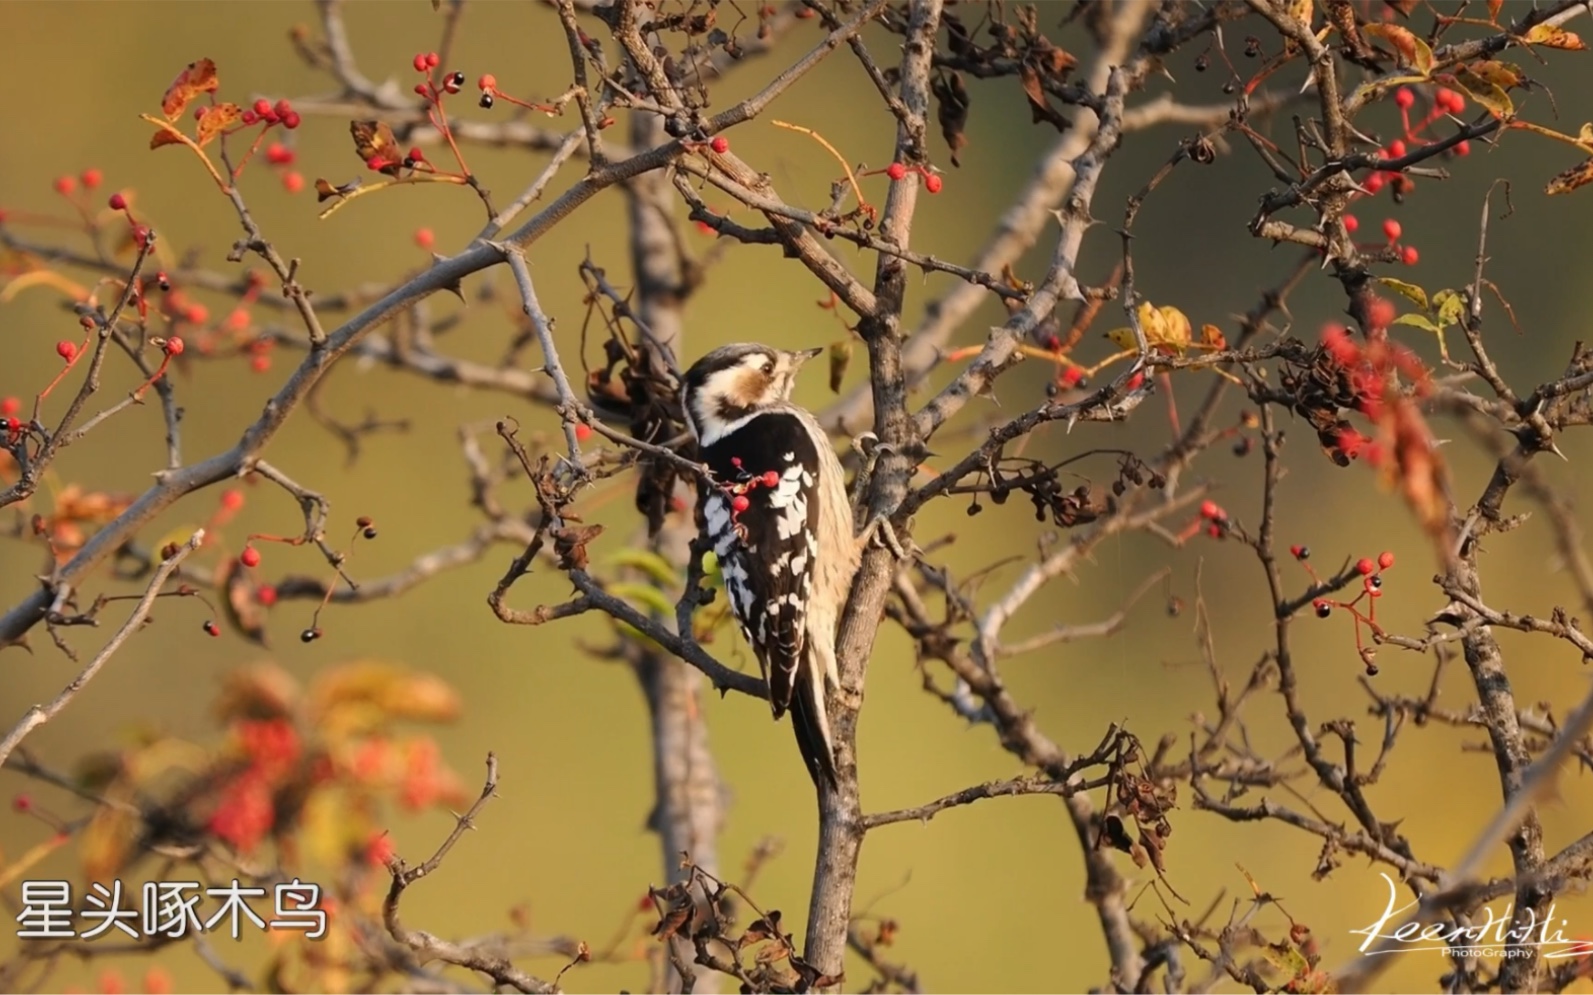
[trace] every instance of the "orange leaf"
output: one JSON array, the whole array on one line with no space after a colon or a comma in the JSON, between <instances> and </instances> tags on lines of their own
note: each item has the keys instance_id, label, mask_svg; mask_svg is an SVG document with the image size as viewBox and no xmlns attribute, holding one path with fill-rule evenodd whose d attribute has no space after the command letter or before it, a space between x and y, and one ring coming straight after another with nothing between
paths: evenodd
<instances>
[{"instance_id":1,"label":"orange leaf","mask_svg":"<svg viewBox=\"0 0 1593 995\"><path fill-rule=\"evenodd\" d=\"M166 145L183 144L183 139L176 131L162 128L153 135L150 141L149 148L153 150Z\"/></svg>"},{"instance_id":2,"label":"orange leaf","mask_svg":"<svg viewBox=\"0 0 1593 995\"><path fill-rule=\"evenodd\" d=\"M1547 195L1555 195L1568 193L1593 181L1593 157L1565 170L1551 179L1545 190Z\"/></svg>"},{"instance_id":3,"label":"orange leaf","mask_svg":"<svg viewBox=\"0 0 1593 995\"><path fill-rule=\"evenodd\" d=\"M197 133L197 144L202 147L210 142L227 127L241 120L243 111L238 105L231 103L222 103L209 108L199 122Z\"/></svg>"},{"instance_id":4,"label":"orange leaf","mask_svg":"<svg viewBox=\"0 0 1593 995\"><path fill-rule=\"evenodd\" d=\"M1362 29L1364 34L1385 40L1394 48L1403 64L1413 68L1425 77L1430 75L1433 67L1434 56L1430 46L1408 29L1398 25L1388 24L1369 24Z\"/></svg>"},{"instance_id":5,"label":"orange leaf","mask_svg":"<svg viewBox=\"0 0 1593 995\"><path fill-rule=\"evenodd\" d=\"M1498 23L1499 14L1503 6L1503 0L1488 0L1488 8L1490 20L1494 25Z\"/></svg>"},{"instance_id":6,"label":"orange leaf","mask_svg":"<svg viewBox=\"0 0 1593 995\"><path fill-rule=\"evenodd\" d=\"M1524 37L1526 43L1541 45L1549 48L1572 51L1586 50L1587 45L1575 34L1555 25L1544 22L1533 26Z\"/></svg>"},{"instance_id":7,"label":"orange leaf","mask_svg":"<svg viewBox=\"0 0 1593 995\"><path fill-rule=\"evenodd\" d=\"M175 119L183 113L190 101L202 93L214 92L220 87L215 64L211 59L203 58L188 65L168 88L162 100L162 111L168 119Z\"/></svg>"}]
</instances>

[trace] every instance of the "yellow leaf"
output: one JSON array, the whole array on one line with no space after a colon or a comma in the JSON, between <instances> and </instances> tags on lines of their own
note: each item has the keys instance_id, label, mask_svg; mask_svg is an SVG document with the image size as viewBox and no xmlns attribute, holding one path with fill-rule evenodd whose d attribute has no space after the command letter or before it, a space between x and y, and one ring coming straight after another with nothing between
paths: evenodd
<instances>
[{"instance_id":1,"label":"yellow leaf","mask_svg":"<svg viewBox=\"0 0 1593 995\"><path fill-rule=\"evenodd\" d=\"M1461 67L1461 72L1468 72L1501 88L1507 90L1521 86L1525 82L1525 78L1516 65L1496 60L1480 60Z\"/></svg>"},{"instance_id":2,"label":"yellow leaf","mask_svg":"<svg viewBox=\"0 0 1593 995\"><path fill-rule=\"evenodd\" d=\"M90 881L108 881L118 876L124 865L138 827L134 814L117 805L106 805L98 808L83 833L81 840L81 853L83 876Z\"/></svg>"},{"instance_id":3,"label":"yellow leaf","mask_svg":"<svg viewBox=\"0 0 1593 995\"><path fill-rule=\"evenodd\" d=\"M603 563L605 567L626 567L635 569L647 575L659 585L672 586L678 583L680 579L674 567L658 553L649 550L637 548L624 548L604 559Z\"/></svg>"},{"instance_id":4,"label":"yellow leaf","mask_svg":"<svg viewBox=\"0 0 1593 995\"><path fill-rule=\"evenodd\" d=\"M1451 289L1443 289L1434 294L1432 300L1432 306L1436 316L1437 323L1441 328L1460 323L1465 309L1465 302L1462 295Z\"/></svg>"},{"instance_id":5,"label":"yellow leaf","mask_svg":"<svg viewBox=\"0 0 1593 995\"><path fill-rule=\"evenodd\" d=\"M1590 151L1593 151L1593 123L1584 123L1579 131L1577 143Z\"/></svg>"},{"instance_id":6,"label":"yellow leaf","mask_svg":"<svg viewBox=\"0 0 1593 995\"><path fill-rule=\"evenodd\" d=\"M220 87L215 64L212 60L205 58L188 64L166 91L162 103L162 111L168 119L175 119L181 115L191 100L203 93L214 92Z\"/></svg>"},{"instance_id":7,"label":"yellow leaf","mask_svg":"<svg viewBox=\"0 0 1593 995\"><path fill-rule=\"evenodd\" d=\"M1422 288L1416 285L1390 277L1379 278L1379 282L1415 303L1424 311L1429 311L1429 303L1427 294Z\"/></svg>"},{"instance_id":8,"label":"yellow leaf","mask_svg":"<svg viewBox=\"0 0 1593 995\"><path fill-rule=\"evenodd\" d=\"M1399 325L1406 325L1421 328L1435 334L1441 334L1441 328L1425 315L1412 313L1399 316L1393 323Z\"/></svg>"},{"instance_id":9,"label":"yellow leaf","mask_svg":"<svg viewBox=\"0 0 1593 995\"><path fill-rule=\"evenodd\" d=\"M1431 75L1434 58L1431 48L1427 43L1408 29L1397 24L1368 24L1362 28L1363 34L1383 39L1394 48L1402 64L1413 68L1425 78Z\"/></svg>"},{"instance_id":10,"label":"yellow leaf","mask_svg":"<svg viewBox=\"0 0 1593 995\"><path fill-rule=\"evenodd\" d=\"M1529 43L1560 50L1575 51L1585 50L1586 46L1576 34L1550 23L1542 22L1532 27L1523 38Z\"/></svg>"},{"instance_id":11,"label":"yellow leaf","mask_svg":"<svg viewBox=\"0 0 1593 995\"><path fill-rule=\"evenodd\" d=\"M1513 103L1503 89L1495 83L1462 68L1455 75L1456 83L1492 115L1502 120L1510 118L1514 115Z\"/></svg>"},{"instance_id":12,"label":"yellow leaf","mask_svg":"<svg viewBox=\"0 0 1593 995\"><path fill-rule=\"evenodd\" d=\"M609 584L610 593L620 598L637 602L646 610L662 616L674 617L674 604L664 593L649 585L623 582Z\"/></svg>"}]
</instances>

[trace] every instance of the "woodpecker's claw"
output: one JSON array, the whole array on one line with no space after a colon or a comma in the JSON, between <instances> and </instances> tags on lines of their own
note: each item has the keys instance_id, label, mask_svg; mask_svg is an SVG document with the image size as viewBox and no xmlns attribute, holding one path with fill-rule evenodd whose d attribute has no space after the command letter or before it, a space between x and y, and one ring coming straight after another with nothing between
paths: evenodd
<instances>
[{"instance_id":1,"label":"woodpecker's claw","mask_svg":"<svg viewBox=\"0 0 1593 995\"><path fill-rule=\"evenodd\" d=\"M901 543L888 519L879 515L871 520L858 538L859 549L866 549L869 545L877 544L890 550L897 560L906 561L922 555L923 551L909 537L905 547Z\"/></svg>"}]
</instances>

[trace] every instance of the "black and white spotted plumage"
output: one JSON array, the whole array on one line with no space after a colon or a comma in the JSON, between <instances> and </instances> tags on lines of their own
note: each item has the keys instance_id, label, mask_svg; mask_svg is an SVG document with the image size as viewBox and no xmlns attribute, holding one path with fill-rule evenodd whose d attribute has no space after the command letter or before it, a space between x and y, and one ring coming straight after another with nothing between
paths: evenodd
<instances>
[{"instance_id":1,"label":"black and white spotted plumage","mask_svg":"<svg viewBox=\"0 0 1593 995\"><path fill-rule=\"evenodd\" d=\"M699 522L718 558L732 612L758 660L768 685L775 718L790 710L800 749L815 781L835 779L834 756L826 702L827 687L839 684L835 658L836 628L856 567L851 515L840 464L822 428L810 414L788 402L796 371L813 353L794 353L751 344L715 349L686 373L682 402L701 457L721 486L700 485ZM735 510L738 483L746 507Z\"/></svg>"}]
</instances>

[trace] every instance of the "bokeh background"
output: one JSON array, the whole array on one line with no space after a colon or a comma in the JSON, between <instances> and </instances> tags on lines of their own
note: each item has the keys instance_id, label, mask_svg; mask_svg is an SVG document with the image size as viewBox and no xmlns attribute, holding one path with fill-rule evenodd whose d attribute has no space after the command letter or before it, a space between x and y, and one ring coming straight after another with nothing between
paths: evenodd
<instances>
[{"instance_id":1,"label":"bokeh background","mask_svg":"<svg viewBox=\"0 0 1593 995\"><path fill-rule=\"evenodd\" d=\"M632 673L581 652L609 632L596 616L528 630L497 623L483 601L515 550L507 548L391 601L329 612L321 642L300 644L309 606L293 601L271 615L272 654L232 636L203 638L199 606L161 606L161 623L135 639L63 715L28 740L37 757L59 765L150 725L204 743L218 734L206 706L231 670L269 658L303 680L349 658L388 659L443 676L461 692L465 716L438 734L444 756L474 785L489 748L502 758L502 795L439 873L405 897L407 922L449 936L505 929L510 906L525 904L535 929L605 942L647 885L664 881L658 840L643 826L653 801L646 706ZM12 82L0 113L0 207L70 214L50 186L54 176L100 167L108 189L131 188L164 239L219 269L238 229L230 209L181 150L149 151L143 122L180 66L202 55L216 60L228 99L326 94L335 88L292 55L288 29L316 21L309 3L8 3L0 12L0 60ZM869 837L855 907L902 923L891 957L914 966L931 990L1069 990L1102 982L1107 961L1087 903L1077 842L1054 798L993 800ZM1514 305L1521 332L1490 305L1488 335L1504 372L1521 385L1553 376L1586 330L1590 192L1551 201L1540 190L1576 153L1526 135L1513 135L1496 150L1477 142L1446 183L1423 179L1402 207L1383 197L1357 208L1364 233L1397 216L1422 261L1395 274L1437 290L1469 279L1483 195L1496 177L1513 178L1513 214L1492 226L1489 273ZM551 427L551 416L514 397L470 392L348 362L324 394L333 412L411 418L412 431L375 437L352 468L334 439L300 412L268 453L275 465L328 495L340 517L372 515L383 531L353 562L358 576L382 576L473 529L457 426L511 415L530 427ZM1188 614L1170 618L1153 594L1114 638L1057 647L1004 665L1010 687L1066 749L1088 750L1114 720L1152 742L1214 706ZM1150 198L1137 223L1136 261L1141 292L1225 328L1292 268L1298 254L1253 240L1243 227L1273 179L1245 148L1204 169L1185 165ZM1376 869L1353 858L1324 882L1310 879L1320 841L1274 824L1239 825L1179 808L1168 871L1196 915L1221 894L1220 918L1249 892L1236 860L1317 932L1328 964L1343 963L1387 898ZM427 263L412 235L429 226L442 253L458 252L480 227L480 205L459 188L407 187L359 200L319 222L312 193L290 196L262 168L243 183L258 222L317 292L395 280ZM866 808L895 809L1019 770L987 727L970 726L923 692L907 639L887 626L872 664L860 741ZM1174 591L1191 603L1201 570L1219 663L1239 679L1270 644L1263 579L1243 548L1200 540L1177 551L1136 536L1105 545L1083 571L1044 590L1008 630L1014 636L1106 616L1158 566L1172 566ZM784 839L784 852L761 872L755 895L801 933L815 837L810 790L785 729L759 702L710 698L704 714L732 797L720 853L728 873L767 835ZM1380 608L1394 630L1414 633L1436 607L1428 549L1399 501L1365 467L1331 467L1302 425L1293 434L1280 537L1309 544L1324 563L1390 549L1400 558ZM953 171L937 134L930 144L948 173L943 194L921 198L914 248L964 262L1055 135L1031 120L1016 80L974 84L969 147ZM1454 862L1500 798L1482 731L1408 728L1372 800L1434 863ZM842 333L813 277L769 247L733 247L687 308L688 357L733 339L823 345ZM476 3L465 13L454 62L472 78L487 70L522 97L550 97L568 85L567 53L553 13L540 4ZM539 291L573 363L583 307L576 265L588 251L626 284L623 196L610 190L532 248ZM894 128L855 62L842 52L789 91L771 116L819 129L853 161L887 162ZM285 354L267 375L238 363L201 366L181 385L188 459L224 450L287 374ZM957 533L944 559L961 574L1010 556L983 585L986 596L1013 580L1041 532L1022 501L970 518L948 501L919 516L919 539ZM133 409L61 457L55 482L137 493L163 456L157 408ZM1302 694L1314 720L1353 715L1375 742L1348 626L1338 621L1296 627ZM1186 136L1177 126L1132 135L1106 171L1080 268L1085 280L1102 280L1116 259L1122 206ZM0 310L0 393L29 395L57 369L52 343L77 331L55 296L32 291ZM413 52L435 48L441 20L421 1L350 4L346 17L362 69L408 86ZM1485 594L1496 603L1540 614L1570 598L1545 528L1535 524L1487 544ZM729 137L796 204L824 204L835 164L808 139L757 120ZM1564 644L1501 633L1519 701L1566 709L1586 691L1586 670ZM76 669L38 633L33 653L1 653L0 723L55 693ZM359 173L343 119L310 118L294 137L304 175L342 182ZM1046 431L1033 452L1062 455L1087 445L1158 446L1168 432L1159 397L1131 425ZM442 297L433 306L464 313L444 349L488 362L500 356L513 330L499 307ZM1530 73L1553 88L1563 131L1593 116L1586 59L1550 52ZM1216 450L1198 466L1233 515L1254 520L1262 463ZM1550 852L1593 827L1586 776L1569 771L1543 817ZM1313 274L1290 300L1294 332L1309 337L1344 307L1337 284ZM471 165L501 197L541 169L541 156L475 148ZM716 106L754 89L817 37L811 24L724 84ZM608 532L592 547L596 561L634 541L638 524L621 491L588 506ZM1542 469L1578 503L1588 483L1593 444L1573 435ZM260 487L231 531L293 532L299 509ZM36 549L0 543L0 604L13 604L35 585ZM1440 426L1461 500L1473 500L1490 469L1463 437ZM390 818L399 853L426 854L449 828L446 814ZM1020 369L964 426L1037 400L1046 371ZM1432 674L1429 660L1384 650L1379 687L1420 695ZM564 978L572 991L643 986L644 967L586 966ZM1380 984L1429 991L1444 965L1435 954L1405 954ZM1269 694L1249 710L1253 738L1276 753L1289 743L1280 703ZM40 821L0 814L0 852L15 856L50 832ZM1169 66L1186 100L1220 101L1221 73L1194 74L1187 56ZM185 945L159 956L184 990L217 982ZM559 577L543 571L518 585L512 600L523 607L567 596ZM172 508L150 534L202 522L215 505L210 491ZM319 571L313 554L268 546L265 573ZM0 798L22 790L66 813L79 803L3 772ZM1573 929L1593 936L1593 902L1567 895L1557 909ZM1441 704L1463 709L1474 697L1462 667L1450 668ZM909 319L949 284L934 275L911 286ZM66 967L50 984L92 986L105 963ZM977 344L1001 311L987 304L955 338ZM1053 245L1049 230L1017 272L1038 280ZM225 959L255 970L262 945L222 942ZM70 846L33 876L73 876L78 856ZM817 373L798 397L816 408L831 399ZM102 630L68 635L81 653L97 649ZM1330 819L1348 819L1329 796L1305 789ZM1530 96L1529 115L1553 123L1548 99ZM1177 392L1187 400L1207 386L1196 373ZM1091 360L1109 348L1095 334L1080 354ZM1287 116L1266 128L1291 148ZM1393 107L1367 117L1392 135ZM701 253L711 239L686 226L690 247ZM862 272L873 262L832 243ZM557 191L581 174L574 163L553 184ZM117 371L111 389L133 387L130 371ZM144 963L110 961L136 979ZM523 965L551 975L558 959ZM870 36L883 60L893 43Z\"/></svg>"}]
</instances>

